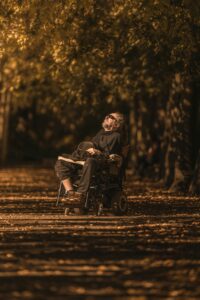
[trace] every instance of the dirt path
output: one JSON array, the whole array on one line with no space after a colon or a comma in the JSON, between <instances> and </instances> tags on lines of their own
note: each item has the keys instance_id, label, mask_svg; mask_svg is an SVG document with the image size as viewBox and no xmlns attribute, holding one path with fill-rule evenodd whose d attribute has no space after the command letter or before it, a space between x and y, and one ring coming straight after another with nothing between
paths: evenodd
<instances>
[{"instance_id":1,"label":"dirt path","mask_svg":"<svg viewBox=\"0 0 200 300\"><path fill-rule=\"evenodd\" d=\"M129 212L127 216L121 217L116 217L109 215L99 217L91 216L65 217L61 206L55 208L56 185L53 171L48 169L26 168L1 169L0 173L0 299L90 299L136 299L140 300L151 299L200 299L200 198L169 194L156 188L149 184L140 183L132 179L128 183L127 189L129 196Z\"/></svg>"}]
</instances>

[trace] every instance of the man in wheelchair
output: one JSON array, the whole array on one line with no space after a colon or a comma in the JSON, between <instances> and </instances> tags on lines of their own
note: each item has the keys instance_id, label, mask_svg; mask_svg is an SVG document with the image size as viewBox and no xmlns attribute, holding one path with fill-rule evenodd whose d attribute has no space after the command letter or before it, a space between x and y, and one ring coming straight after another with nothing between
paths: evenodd
<instances>
[{"instance_id":1,"label":"man in wheelchair","mask_svg":"<svg viewBox=\"0 0 200 300\"><path fill-rule=\"evenodd\" d=\"M102 202L97 200L101 194L104 195L109 194L107 190L115 190L119 197L119 191L122 190L122 179L123 175L125 158L127 154L127 139L124 135L125 122L124 117L121 113L112 113L107 115L102 123L102 128L90 142L84 142L80 143L77 149L70 155L65 155L59 156L55 166L56 174L61 183L60 188L63 186L65 191L64 196L62 200L68 209L69 207L78 208L84 208L88 209L91 204L97 207L96 211L100 210ZM109 199L106 204L104 198L104 204L110 206ZM102 193L97 193L98 190Z\"/></svg>"}]
</instances>

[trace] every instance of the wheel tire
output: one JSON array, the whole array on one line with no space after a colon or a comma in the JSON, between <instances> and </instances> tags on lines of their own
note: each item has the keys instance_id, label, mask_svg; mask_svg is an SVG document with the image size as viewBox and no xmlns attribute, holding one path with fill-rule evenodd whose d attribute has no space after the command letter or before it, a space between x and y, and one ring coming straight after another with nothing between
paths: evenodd
<instances>
[{"instance_id":1,"label":"wheel tire","mask_svg":"<svg viewBox=\"0 0 200 300\"><path fill-rule=\"evenodd\" d=\"M82 208L81 211L82 215L88 215L89 213L89 209L87 208Z\"/></svg>"},{"instance_id":2,"label":"wheel tire","mask_svg":"<svg viewBox=\"0 0 200 300\"><path fill-rule=\"evenodd\" d=\"M75 215L81 215L81 209L79 208L74 208L74 211Z\"/></svg>"},{"instance_id":3,"label":"wheel tire","mask_svg":"<svg viewBox=\"0 0 200 300\"><path fill-rule=\"evenodd\" d=\"M64 215L69 215L70 209L71 208L67 207L64 212Z\"/></svg>"},{"instance_id":4,"label":"wheel tire","mask_svg":"<svg viewBox=\"0 0 200 300\"><path fill-rule=\"evenodd\" d=\"M103 208L103 204L100 202L96 204L96 215L99 216L102 214Z\"/></svg>"},{"instance_id":5,"label":"wheel tire","mask_svg":"<svg viewBox=\"0 0 200 300\"><path fill-rule=\"evenodd\" d=\"M127 197L125 193L126 192L120 191L115 191L112 196L112 200L111 204L112 212L116 215L125 215L127 213L128 209Z\"/></svg>"}]
</instances>

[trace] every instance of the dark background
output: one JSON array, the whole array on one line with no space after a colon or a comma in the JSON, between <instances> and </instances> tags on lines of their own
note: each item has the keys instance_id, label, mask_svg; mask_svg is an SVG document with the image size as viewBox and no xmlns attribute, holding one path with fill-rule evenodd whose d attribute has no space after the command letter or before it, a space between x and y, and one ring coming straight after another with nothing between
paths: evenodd
<instances>
[{"instance_id":1,"label":"dark background","mask_svg":"<svg viewBox=\"0 0 200 300\"><path fill-rule=\"evenodd\" d=\"M1 49L0 82L1 86L0 109L0 143L1 164L20 164L29 162L42 163L48 159L53 160L61 153L73 151L78 143L93 136L98 130L105 115L113 111L125 112L130 130L130 168L142 178L155 175L156 180L162 180L167 188L197 191L197 182L199 182L199 124L200 120L199 87L199 1L123 1L112 2L108 1L38 1L34 3L13 0L0 3ZM148 159L148 151L154 144L158 145L156 155L151 161L150 170L140 173L140 168L149 167L143 163Z\"/></svg>"}]
</instances>

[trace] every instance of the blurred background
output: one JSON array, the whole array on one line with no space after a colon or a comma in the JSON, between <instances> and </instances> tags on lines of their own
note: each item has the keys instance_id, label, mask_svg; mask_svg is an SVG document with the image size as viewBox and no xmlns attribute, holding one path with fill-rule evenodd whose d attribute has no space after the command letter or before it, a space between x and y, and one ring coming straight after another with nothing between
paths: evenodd
<instances>
[{"instance_id":1,"label":"blurred background","mask_svg":"<svg viewBox=\"0 0 200 300\"><path fill-rule=\"evenodd\" d=\"M200 107L199 90L200 66L199 61L200 3L196 0L120 0L116 1L94 0L59 0L55 1L45 0L24 1L20 0L2 0L0 5L0 165L32 163L37 164L53 164L58 154L72 152L80 141L91 138L99 129L104 116L113 111L120 111L125 113L130 130L130 153L129 166L133 173L141 179L148 178L163 182L164 186L174 191L188 191L199 194L200 178Z\"/></svg>"}]
</instances>

